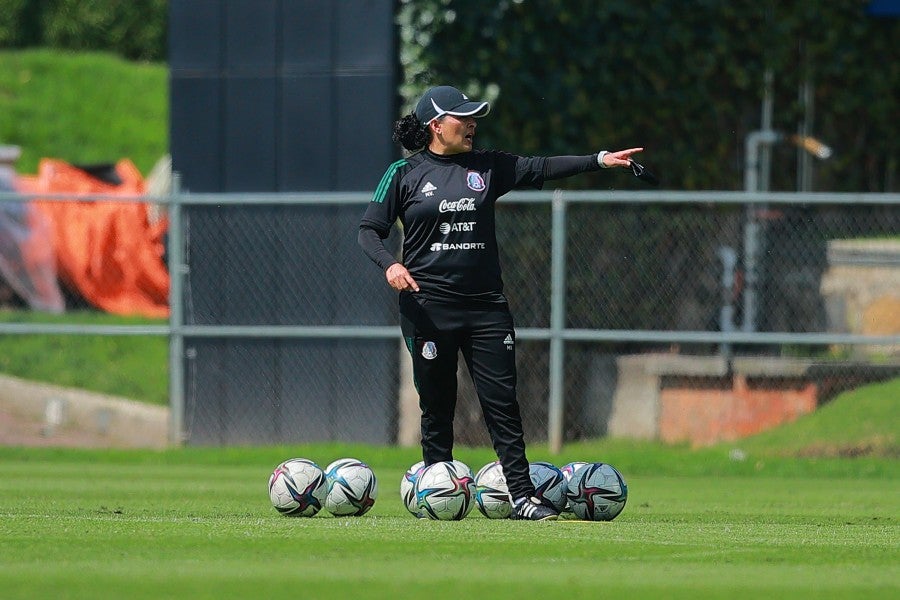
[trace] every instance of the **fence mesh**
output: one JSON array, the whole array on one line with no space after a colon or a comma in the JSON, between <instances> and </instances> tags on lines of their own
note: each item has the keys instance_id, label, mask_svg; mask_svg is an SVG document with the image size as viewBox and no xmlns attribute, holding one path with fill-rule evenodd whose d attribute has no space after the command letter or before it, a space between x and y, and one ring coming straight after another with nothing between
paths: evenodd
<instances>
[{"instance_id":1,"label":"fence mesh","mask_svg":"<svg viewBox=\"0 0 900 600\"><path fill-rule=\"evenodd\" d=\"M563 285L563 329L589 333L563 342L562 435L564 442L609 434L704 442L753 433L737 416L743 410L757 426L770 426L827 402L843 390L900 376L900 202L837 203L834 198L808 203L739 204L705 192L698 201L596 200L584 194L566 202L565 221L555 221L551 197L509 196L497 205L497 236L506 291L517 326L518 391L528 441L547 441L551 412L551 312L555 281ZM184 329L183 438L191 444L280 443L323 440L416 443L418 434L417 411L408 355L400 342L397 297L356 244L357 227L367 199L361 194L358 202L261 202L254 197L193 204L189 195L172 199L181 214L179 230L166 242L183 248L183 265L174 273L180 280L182 322L171 325L176 333ZM456 436L459 444L489 443L475 391L460 359ZM563 272L553 273L553 236L564 236ZM66 290L68 308L90 309L74 290ZM399 254L401 233L396 227L386 244ZM718 338L716 332L747 333L735 342ZM703 423L712 434L691 430L691 422ZM678 335L708 333L699 341ZM755 334L784 333L775 340Z\"/></svg>"},{"instance_id":2,"label":"fence mesh","mask_svg":"<svg viewBox=\"0 0 900 600\"><path fill-rule=\"evenodd\" d=\"M616 203L572 202L567 208L565 226L565 328L603 331L852 333L895 337L900 328L900 212L895 205L743 205L717 202L711 195L708 203ZM185 323L201 325L288 325L365 327L398 325L396 297L356 245L355 236L363 207L289 206L207 206L187 209L185 217L189 271L185 281ZM316 439L409 442L416 438L415 426L402 432L403 409L398 399L413 383L398 372L410 358L391 340L316 339L260 340L256 349L244 342L213 338L186 341L191 349L186 425L189 441L204 442ZM656 411L662 411L668 393L710 399L752 396L747 390L765 390L776 403L793 402L792 391L813 389L798 401L827 402L837 390L898 376L898 349L891 345L717 343L639 342L625 335L615 341L566 342L564 355L563 434L565 440L614 434L661 435L659 421L648 432L628 422L628 394L638 376L656 377ZM519 331L551 326L552 203L510 201L498 204L497 231L505 288ZM548 439L549 341L526 336L518 345L519 396L529 441ZM461 444L489 443L475 391L460 359L456 438ZM659 358L673 356L720 366L696 367ZM639 376L623 360L646 356ZM387 244L398 252L401 234L395 230ZM754 273L747 274L748 251L753 253ZM203 393L204 386L218 386L216 393ZM750 296L754 313L744 310ZM230 367L220 357L233 355Z\"/></svg>"}]
</instances>

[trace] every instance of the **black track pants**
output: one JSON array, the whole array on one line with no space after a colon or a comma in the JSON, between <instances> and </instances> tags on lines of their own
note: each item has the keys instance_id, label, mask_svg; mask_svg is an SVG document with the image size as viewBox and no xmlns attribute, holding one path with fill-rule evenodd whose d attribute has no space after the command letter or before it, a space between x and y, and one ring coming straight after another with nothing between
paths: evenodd
<instances>
[{"instance_id":1,"label":"black track pants","mask_svg":"<svg viewBox=\"0 0 900 600\"><path fill-rule=\"evenodd\" d=\"M515 337L513 320L507 304L479 304L476 308L429 300L410 293L400 293L401 328L412 357L414 377L422 413L421 428L423 459L426 464L451 460L454 439L453 422L457 397L457 356L461 351L473 380L493 446L501 463L513 499L534 494L534 488L529 475L529 464L526 456L522 422L516 392Z\"/></svg>"}]
</instances>

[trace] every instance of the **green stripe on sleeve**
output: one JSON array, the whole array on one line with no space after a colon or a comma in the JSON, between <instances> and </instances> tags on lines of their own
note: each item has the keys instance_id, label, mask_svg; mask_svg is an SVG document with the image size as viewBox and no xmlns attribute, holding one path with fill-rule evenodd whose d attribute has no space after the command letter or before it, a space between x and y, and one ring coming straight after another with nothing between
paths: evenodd
<instances>
[{"instance_id":1,"label":"green stripe on sleeve","mask_svg":"<svg viewBox=\"0 0 900 600\"><path fill-rule=\"evenodd\" d=\"M387 193L388 188L397 170L407 164L409 163L404 159L400 159L389 166L382 178L373 195L372 202L382 203Z\"/></svg>"}]
</instances>

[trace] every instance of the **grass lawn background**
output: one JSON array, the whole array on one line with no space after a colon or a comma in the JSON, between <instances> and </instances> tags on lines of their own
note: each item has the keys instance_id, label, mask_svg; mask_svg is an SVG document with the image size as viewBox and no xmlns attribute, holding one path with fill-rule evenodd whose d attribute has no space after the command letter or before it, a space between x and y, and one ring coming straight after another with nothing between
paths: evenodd
<instances>
[{"instance_id":1,"label":"grass lawn background","mask_svg":"<svg viewBox=\"0 0 900 600\"><path fill-rule=\"evenodd\" d=\"M130 62L108 53L92 52L66 52L46 49L0 50L0 145L19 145L23 153L16 166L18 173L35 174L41 158L54 158L77 164L114 163L123 158L131 159L145 177L160 158L168 153L168 67L164 64Z\"/></svg>"}]
</instances>

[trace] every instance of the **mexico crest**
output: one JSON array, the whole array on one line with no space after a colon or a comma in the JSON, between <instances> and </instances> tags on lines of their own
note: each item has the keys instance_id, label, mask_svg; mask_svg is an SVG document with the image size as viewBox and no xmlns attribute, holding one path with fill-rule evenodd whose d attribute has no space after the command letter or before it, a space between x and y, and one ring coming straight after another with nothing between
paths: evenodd
<instances>
[{"instance_id":1,"label":"mexico crest","mask_svg":"<svg viewBox=\"0 0 900 600\"><path fill-rule=\"evenodd\" d=\"M474 191L483 191L486 186L481 174L475 171L468 171L467 176L467 186Z\"/></svg>"}]
</instances>

